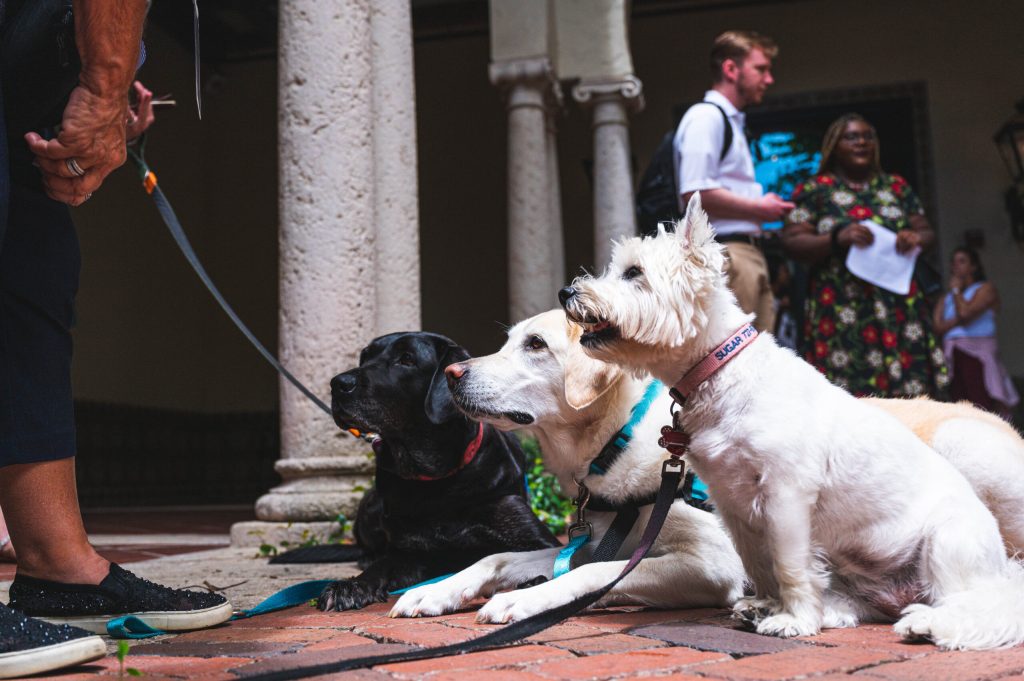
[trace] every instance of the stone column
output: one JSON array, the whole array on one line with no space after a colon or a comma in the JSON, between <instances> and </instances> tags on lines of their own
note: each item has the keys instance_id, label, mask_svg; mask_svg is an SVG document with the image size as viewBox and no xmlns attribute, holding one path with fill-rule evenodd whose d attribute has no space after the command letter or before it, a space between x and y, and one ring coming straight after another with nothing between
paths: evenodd
<instances>
[{"instance_id":1,"label":"stone column","mask_svg":"<svg viewBox=\"0 0 1024 681\"><path fill-rule=\"evenodd\" d=\"M328 403L331 376L357 364L359 350L383 329L420 327L415 141L410 16L405 0L372 3L368 0L282 0L279 6L280 323L279 352L282 363ZM284 480L255 503L259 522L235 524L231 541L240 545L327 534L340 528L332 521L340 513L352 519L363 493L372 483L373 465L367 444L340 431L329 417L282 379L280 391L282 457L274 467Z\"/></svg>"},{"instance_id":2,"label":"stone column","mask_svg":"<svg viewBox=\"0 0 1024 681\"><path fill-rule=\"evenodd\" d=\"M576 101L591 106L593 111L594 149L594 211L595 267L597 272L601 272L610 260L612 241L625 236L632 236L637 233L635 213L627 110L639 111L643 105L641 82L632 75L618 81L582 81L573 88L573 96Z\"/></svg>"},{"instance_id":3,"label":"stone column","mask_svg":"<svg viewBox=\"0 0 1024 681\"><path fill-rule=\"evenodd\" d=\"M561 102L559 101L549 107L547 114L547 139L548 175L550 183L549 195L550 213L549 247L551 256L551 277L552 291L557 291L567 284L565 266L564 244L557 142L557 116L561 109ZM554 91L560 94L560 90Z\"/></svg>"},{"instance_id":4,"label":"stone column","mask_svg":"<svg viewBox=\"0 0 1024 681\"><path fill-rule=\"evenodd\" d=\"M418 210L417 148L410 4L407 0L376 0L371 20L373 48L374 162L375 166L376 258L376 335L421 329Z\"/></svg>"},{"instance_id":5,"label":"stone column","mask_svg":"<svg viewBox=\"0 0 1024 681\"><path fill-rule=\"evenodd\" d=\"M562 268L563 257L552 252L553 232L557 230L560 241L561 225L552 223L553 210L551 142L547 126L549 99L557 88L547 57L494 62L490 68L491 82L506 89L508 115L508 236L510 319L512 323L552 308L557 304L557 287L553 287L555 267Z\"/></svg>"}]
</instances>

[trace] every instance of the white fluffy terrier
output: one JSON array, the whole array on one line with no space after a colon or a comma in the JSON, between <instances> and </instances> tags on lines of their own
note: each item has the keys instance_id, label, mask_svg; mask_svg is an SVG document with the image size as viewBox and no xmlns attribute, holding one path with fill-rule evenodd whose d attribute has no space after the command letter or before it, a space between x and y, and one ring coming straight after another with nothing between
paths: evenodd
<instances>
[{"instance_id":1,"label":"white fluffy terrier","mask_svg":"<svg viewBox=\"0 0 1024 681\"><path fill-rule=\"evenodd\" d=\"M757 591L754 598L742 599L736 609L765 613L755 624L759 633L786 636L814 635L823 627L852 626L863 620L896 621L895 630L906 638L927 637L946 649L987 649L1024 643L1024 568L1005 554L997 522L961 473L892 416L830 384L823 376L765 333L695 389L676 416L676 425L692 437L688 460L707 485ZM591 356L651 374L671 386L752 318L740 310L723 276L723 253L695 194L674 234L662 231L654 238L628 239L616 245L611 264L600 278L582 278L559 294L569 319L587 327L580 341ZM976 443L978 459L986 456L987 443Z\"/></svg>"},{"instance_id":2,"label":"white fluffy terrier","mask_svg":"<svg viewBox=\"0 0 1024 681\"><path fill-rule=\"evenodd\" d=\"M559 309L520 322L509 331L507 342L498 353L465 361L447 369L454 400L468 415L508 431L526 427L538 437L546 467L557 476L564 491L575 493L575 480L583 480L594 494L615 503L644 498L658 489L665 452L657 443L659 430L670 410L671 398L662 386L623 450L603 474L589 474L589 466L608 441L631 417L631 410L640 401L652 379L628 374L617 366L592 359L583 352L579 342L581 327L569 323ZM718 518L677 499L650 554L596 606L629 603L665 608L730 606L743 594L744 576L742 564ZM518 620L570 601L613 580L627 561L588 562L552 580L557 549L492 555L442 582L415 588L402 596L391 611L393 617L443 614L458 609L477 597L495 595L478 612L478 621L497 623ZM578 551L588 558L606 532L615 513L590 511L586 517L593 525L593 538ZM618 555L627 558L637 545L653 506L644 507ZM515 588L540 576L551 580L529 588Z\"/></svg>"}]
</instances>

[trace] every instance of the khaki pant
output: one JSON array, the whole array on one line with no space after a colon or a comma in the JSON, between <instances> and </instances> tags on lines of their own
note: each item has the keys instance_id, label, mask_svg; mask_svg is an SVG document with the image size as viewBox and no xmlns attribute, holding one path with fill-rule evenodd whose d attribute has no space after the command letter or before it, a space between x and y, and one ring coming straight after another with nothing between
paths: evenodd
<instances>
[{"instance_id":1,"label":"khaki pant","mask_svg":"<svg viewBox=\"0 0 1024 681\"><path fill-rule=\"evenodd\" d=\"M775 320L775 307L770 284L770 277L766 260L761 250L755 246L742 242L729 242L725 244L727 257L725 271L729 286L735 295L742 311L756 315L753 325L759 332L764 331L774 332Z\"/></svg>"}]
</instances>

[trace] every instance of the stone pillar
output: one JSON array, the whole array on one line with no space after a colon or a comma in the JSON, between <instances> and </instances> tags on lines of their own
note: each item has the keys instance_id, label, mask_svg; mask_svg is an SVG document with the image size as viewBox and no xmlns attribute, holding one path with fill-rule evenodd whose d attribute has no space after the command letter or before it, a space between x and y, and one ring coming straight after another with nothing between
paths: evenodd
<instances>
[{"instance_id":1,"label":"stone pillar","mask_svg":"<svg viewBox=\"0 0 1024 681\"><path fill-rule=\"evenodd\" d=\"M374 155L375 172L376 252L376 335L421 329L418 210L417 145L410 3L406 0L378 0L373 3L372 26L373 55Z\"/></svg>"},{"instance_id":2,"label":"stone pillar","mask_svg":"<svg viewBox=\"0 0 1024 681\"><path fill-rule=\"evenodd\" d=\"M279 6L280 321L279 352L282 363L328 403L331 376L357 364L359 350L383 329L419 328L419 277L411 22L405 0L341 0L327 4L316 0L282 0ZM339 528L333 519L340 513L352 519L363 493L372 483L373 466L368 444L341 432L328 416L282 379L280 391L282 457L274 467L284 480L256 502L256 515L263 522L238 524L232 528L232 543L242 545L317 534L322 536Z\"/></svg>"},{"instance_id":3,"label":"stone pillar","mask_svg":"<svg viewBox=\"0 0 1024 681\"><path fill-rule=\"evenodd\" d=\"M625 236L634 236L637 232L635 216L627 110L639 111L643 105L641 81L631 76L615 82L582 81L572 89L574 100L592 107L594 138L594 213L595 267L597 272L601 272L610 260L612 241Z\"/></svg>"},{"instance_id":4,"label":"stone pillar","mask_svg":"<svg viewBox=\"0 0 1024 681\"><path fill-rule=\"evenodd\" d=\"M566 278L560 184L557 143L557 116L560 111L560 101L549 107L547 114L547 139L548 175L550 183L549 195L550 213L549 247L551 256L552 291L557 291L567 284Z\"/></svg>"},{"instance_id":5,"label":"stone pillar","mask_svg":"<svg viewBox=\"0 0 1024 681\"><path fill-rule=\"evenodd\" d=\"M557 306L557 287L553 287L555 268L562 269L563 255L551 252L555 231L561 242L561 224L553 224L553 182L557 188L557 171L552 179L552 140L548 130L548 110L557 88L547 57L494 62L490 68L491 82L506 89L508 114L508 236L510 319L512 323Z\"/></svg>"}]
</instances>

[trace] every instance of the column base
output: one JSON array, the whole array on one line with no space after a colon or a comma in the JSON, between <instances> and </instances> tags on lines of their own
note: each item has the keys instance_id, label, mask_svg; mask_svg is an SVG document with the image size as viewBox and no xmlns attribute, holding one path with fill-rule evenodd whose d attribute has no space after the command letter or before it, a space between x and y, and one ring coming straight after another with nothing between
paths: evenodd
<instances>
[{"instance_id":1,"label":"column base","mask_svg":"<svg viewBox=\"0 0 1024 681\"><path fill-rule=\"evenodd\" d=\"M279 460L275 465L275 469L285 481L261 497L256 503L256 517L264 521L295 522L335 521L340 513L352 521L365 491L372 487L374 468L373 460L361 454L325 457L307 457Z\"/></svg>"}]
</instances>

